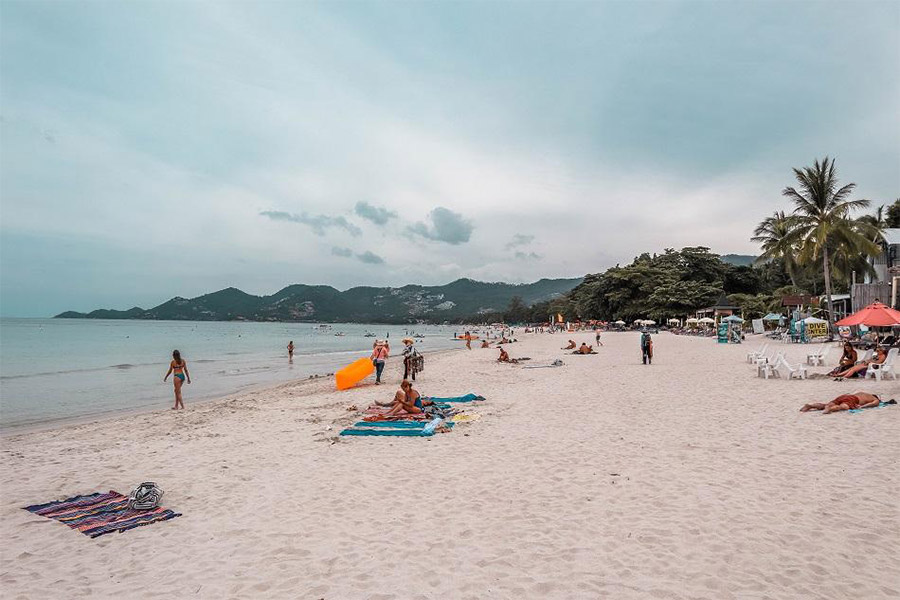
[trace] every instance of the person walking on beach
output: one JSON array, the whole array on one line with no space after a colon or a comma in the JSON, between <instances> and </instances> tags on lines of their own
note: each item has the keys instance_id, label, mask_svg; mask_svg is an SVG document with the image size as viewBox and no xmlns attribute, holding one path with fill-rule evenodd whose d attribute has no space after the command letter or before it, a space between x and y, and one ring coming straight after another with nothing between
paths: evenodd
<instances>
[{"instance_id":1,"label":"person walking on beach","mask_svg":"<svg viewBox=\"0 0 900 600\"><path fill-rule=\"evenodd\" d=\"M597 327L597 329L595 329L595 340L598 347L603 345L600 338L600 331Z\"/></svg>"},{"instance_id":2,"label":"person walking on beach","mask_svg":"<svg viewBox=\"0 0 900 600\"><path fill-rule=\"evenodd\" d=\"M289 362L293 363L294 344L292 340L288 344L287 348L289 356Z\"/></svg>"},{"instance_id":3,"label":"person walking on beach","mask_svg":"<svg viewBox=\"0 0 900 600\"><path fill-rule=\"evenodd\" d=\"M466 341L466 346L470 351L471 349L471 343L472 337L470 332L466 331L464 337Z\"/></svg>"},{"instance_id":4,"label":"person walking on beach","mask_svg":"<svg viewBox=\"0 0 900 600\"><path fill-rule=\"evenodd\" d=\"M643 364L652 364L653 350L653 343L649 332L643 330L640 342L641 347Z\"/></svg>"},{"instance_id":5,"label":"person walking on beach","mask_svg":"<svg viewBox=\"0 0 900 600\"><path fill-rule=\"evenodd\" d=\"M371 358L376 369L376 385L381 384L381 377L384 370L386 361L389 355L389 347L387 342L376 341L373 346L373 351Z\"/></svg>"},{"instance_id":6,"label":"person walking on beach","mask_svg":"<svg viewBox=\"0 0 900 600\"><path fill-rule=\"evenodd\" d=\"M173 350L173 359L170 363L169 369L164 378L165 383L169 375L174 373L173 380L174 386L175 404L172 410L176 410L179 408L184 409L181 389L185 381L190 385L191 379L185 362L181 357L179 350Z\"/></svg>"}]
</instances>

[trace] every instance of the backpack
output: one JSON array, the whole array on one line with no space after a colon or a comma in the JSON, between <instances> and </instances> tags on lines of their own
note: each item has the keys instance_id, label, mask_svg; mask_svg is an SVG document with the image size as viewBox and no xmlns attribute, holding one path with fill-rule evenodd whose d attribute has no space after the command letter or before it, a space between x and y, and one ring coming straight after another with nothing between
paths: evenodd
<instances>
[{"instance_id":1,"label":"backpack","mask_svg":"<svg viewBox=\"0 0 900 600\"><path fill-rule=\"evenodd\" d=\"M137 510L148 510L158 507L164 492L153 482L143 482L133 490L129 496L128 503L129 508Z\"/></svg>"}]
</instances>

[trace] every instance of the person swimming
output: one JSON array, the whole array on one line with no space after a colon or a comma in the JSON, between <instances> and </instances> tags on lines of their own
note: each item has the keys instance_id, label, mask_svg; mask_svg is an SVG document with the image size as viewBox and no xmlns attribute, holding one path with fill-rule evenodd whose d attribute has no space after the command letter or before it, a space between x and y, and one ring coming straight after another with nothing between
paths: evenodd
<instances>
[{"instance_id":1,"label":"person swimming","mask_svg":"<svg viewBox=\"0 0 900 600\"><path fill-rule=\"evenodd\" d=\"M169 375L173 375L175 402L172 410L177 410L179 407L184 410L181 388L186 380L189 385L191 381L186 362L182 358L178 349L173 351L173 359L170 363L169 369L164 378L165 383Z\"/></svg>"}]
</instances>

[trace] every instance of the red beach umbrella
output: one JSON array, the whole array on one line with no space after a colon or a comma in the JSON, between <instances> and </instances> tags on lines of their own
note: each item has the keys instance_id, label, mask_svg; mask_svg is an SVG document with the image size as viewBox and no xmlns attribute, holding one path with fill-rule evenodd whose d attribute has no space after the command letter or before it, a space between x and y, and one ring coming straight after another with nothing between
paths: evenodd
<instances>
[{"instance_id":1,"label":"red beach umbrella","mask_svg":"<svg viewBox=\"0 0 900 600\"><path fill-rule=\"evenodd\" d=\"M842 319L835 324L839 326L845 326L862 325L878 327L884 327L896 325L900 325L900 311L891 308L886 305L876 301L857 312Z\"/></svg>"}]
</instances>

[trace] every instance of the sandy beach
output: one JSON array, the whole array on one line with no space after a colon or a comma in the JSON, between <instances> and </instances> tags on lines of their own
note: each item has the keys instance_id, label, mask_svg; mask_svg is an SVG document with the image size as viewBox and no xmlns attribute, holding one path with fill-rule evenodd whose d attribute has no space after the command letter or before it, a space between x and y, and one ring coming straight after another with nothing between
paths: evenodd
<instances>
[{"instance_id":1,"label":"sandy beach","mask_svg":"<svg viewBox=\"0 0 900 600\"><path fill-rule=\"evenodd\" d=\"M2 441L2 589L4 598L305 598L350 599L470 598L871 599L900 597L900 586L893 563L900 548L899 406L832 415L798 413L800 405L860 389L900 399L900 381L759 380L744 356L761 342L718 346L713 340L658 334L653 366L641 365L637 333L607 333L597 356L574 356L559 349L569 339L593 341L591 333L522 336L507 348L512 357L531 356L530 366L562 358L563 367L530 369L495 362L497 350L454 351L431 357L416 387L427 395L482 394L488 401L465 409L482 417L431 438L337 438L340 428L359 419L359 409L393 394L402 368L396 357L387 364L386 385L336 392L331 380L304 381L197 405L186 387L185 412L162 411L3 437ZM148 479L165 489L164 506L184 514L180 518L94 539L20 507L110 489L123 492ZM790 362L801 362L808 347L784 346Z\"/></svg>"}]
</instances>

